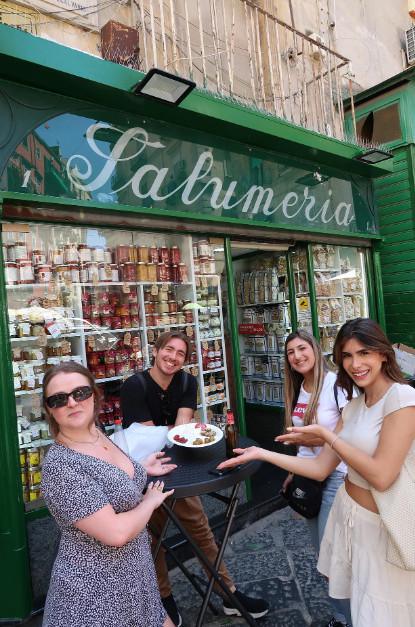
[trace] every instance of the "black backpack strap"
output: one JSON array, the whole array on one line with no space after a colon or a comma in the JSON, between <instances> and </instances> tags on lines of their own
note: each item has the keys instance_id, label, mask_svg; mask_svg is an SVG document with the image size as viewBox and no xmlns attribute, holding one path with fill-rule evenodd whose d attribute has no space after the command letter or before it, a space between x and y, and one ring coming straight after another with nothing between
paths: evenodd
<instances>
[{"instance_id":1,"label":"black backpack strap","mask_svg":"<svg viewBox=\"0 0 415 627\"><path fill-rule=\"evenodd\" d=\"M182 394L183 396L186 392L189 386L190 380L190 376L191 376L187 371L183 370L182 371Z\"/></svg>"},{"instance_id":2,"label":"black backpack strap","mask_svg":"<svg viewBox=\"0 0 415 627\"><path fill-rule=\"evenodd\" d=\"M336 403L337 408L340 414L340 409L338 399L338 387L336 382L333 387L334 398Z\"/></svg>"},{"instance_id":3,"label":"black backpack strap","mask_svg":"<svg viewBox=\"0 0 415 627\"><path fill-rule=\"evenodd\" d=\"M144 375L143 371L140 371L135 373L136 378L142 388L143 391L145 396L146 396L147 390L147 381L145 376Z\"/></svg>"}]
</instances>

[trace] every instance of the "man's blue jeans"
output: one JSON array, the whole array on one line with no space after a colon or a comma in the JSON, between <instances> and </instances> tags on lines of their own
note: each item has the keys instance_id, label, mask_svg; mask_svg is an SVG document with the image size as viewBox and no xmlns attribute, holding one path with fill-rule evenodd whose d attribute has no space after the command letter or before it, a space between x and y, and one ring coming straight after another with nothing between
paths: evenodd
<instances>
[{"instance_id":1,"label":"man's blue jeans","mask_svg":"<svg viewBox=\"0 0 415 627\"><path fill-rule=\"evenodd\" d=\"M342 484L344 480L344 474L336 469L327 479L323 491L321 508L317 517L311 519L307 519L313 545L318 554L330 510L338 489ZM334 599L330 597L331 603L334 609L334 616L337 621L351 623L350 602L346 599Z\"/></svg>"}]
</instances>

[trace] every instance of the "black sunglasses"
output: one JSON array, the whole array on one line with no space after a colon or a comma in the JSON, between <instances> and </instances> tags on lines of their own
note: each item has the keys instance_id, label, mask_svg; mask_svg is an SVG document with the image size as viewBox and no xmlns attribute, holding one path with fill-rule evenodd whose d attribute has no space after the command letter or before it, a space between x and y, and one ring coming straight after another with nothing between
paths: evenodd
<instances>
[{"instance_id":1,"label":"black sunglasses","mask_svg":"<svg viewBox=\"0 0 415 627\"><path fill-rule=\"evenodd\" d=\"M52 409L55 408L61 408L67 405L70 395L75 402L79 402L89 399L93 394L93 389L89 386L82 386L76 388L69 393L63 393L63 392L52 395L45 399L47 406Z\"/></svg>"}]
</instances>

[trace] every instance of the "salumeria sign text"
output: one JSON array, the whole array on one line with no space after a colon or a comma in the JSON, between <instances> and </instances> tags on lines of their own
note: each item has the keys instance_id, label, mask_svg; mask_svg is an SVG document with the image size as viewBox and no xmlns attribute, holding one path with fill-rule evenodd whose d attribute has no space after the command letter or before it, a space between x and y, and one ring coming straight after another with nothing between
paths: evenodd
<instances>
[{"instance_id":1,"label":"salumeria sign text","mask_svg":"<svg viewBox=\"0 0 415 627\"><path fill-rule=\"evenodd\" d=\"M138 168L129 180L111 192L118 193L130 186L133 193L137 198L149 198L157 203L180 193L182 203L187 206L193 205L204 195L210 194L210 206L214 209L230 210L238 207L242 215L253 215L262 214L266 216L280 214L289 220L297 219L313 223L318 220L322 223L346 227L355 220L354 210L351 203L340 202L334 206L332 202L332 191L328 190L326 199L321 205L306 186L302 195L295 192L289 192L276 205L274 189L253 185L236 201L239 182L235 180L231 181L225 190L223 180L216 176L208 177L214 163L212 152L208 149L200 154L191 173L175 188L163 194L163 187L169 177L169 168L164 168L148 163ZM92 181L93 172L91 162L82 154L73 154L67 161L67 174L75 188L88 192L100 190L108 181L119 163L130 161L143 153L146 147L164 149L165 145L159 142L150 141L148 134L143 128L135 127L124 131L105 123L97 123L89 126L86 133L87 142L92 151L106 161L101 170ZM121 134L110 153L106 154L99 148L95 140L95 134L103 129ZM130 142L136 142L136 150L130 151L126 155L126 149ZM141 184L145 179L146 184L144 191Z\"/></svg>"}]
</instances>

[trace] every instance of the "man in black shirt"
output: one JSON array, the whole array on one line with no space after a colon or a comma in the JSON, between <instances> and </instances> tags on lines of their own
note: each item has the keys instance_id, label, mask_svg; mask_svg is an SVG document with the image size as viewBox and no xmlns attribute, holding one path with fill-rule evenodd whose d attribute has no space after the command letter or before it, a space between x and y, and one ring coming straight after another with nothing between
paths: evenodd
<instances>
[{"instance_id":1,"label":"man in black shirt","mask_svg":"<svg viewBox=\"0 0 415 627\"><path fill-rule=\"evenodd\" d=\"M146 425L166 425L170 427L190 422L197 406L197 379L181 369L190 355L190 342L185 334L178 332L166 332L157 339L153 351L154 362L152 367L143 373L138 373L126 380L121 390L121 401L124 429L134 422ZM208 520L198 497L192 497L177 500L175 512L183 525L212 563L215 561L218 551ZM156 563L156 571L162 600L168 614L177 627L183 624L172 594L164 552L160 551ZM258 618L267 614L269 607L265 600L251 598L237 590L223 562L219 566L219 572L224 582L254 618ZM154 512L150 522L152 527L160 534L165 521L165 513L160 508ZM224 600L223 608L226 615L239 615L238 610L230 604L229 600Z\"/></svg>"}]
</instances>

